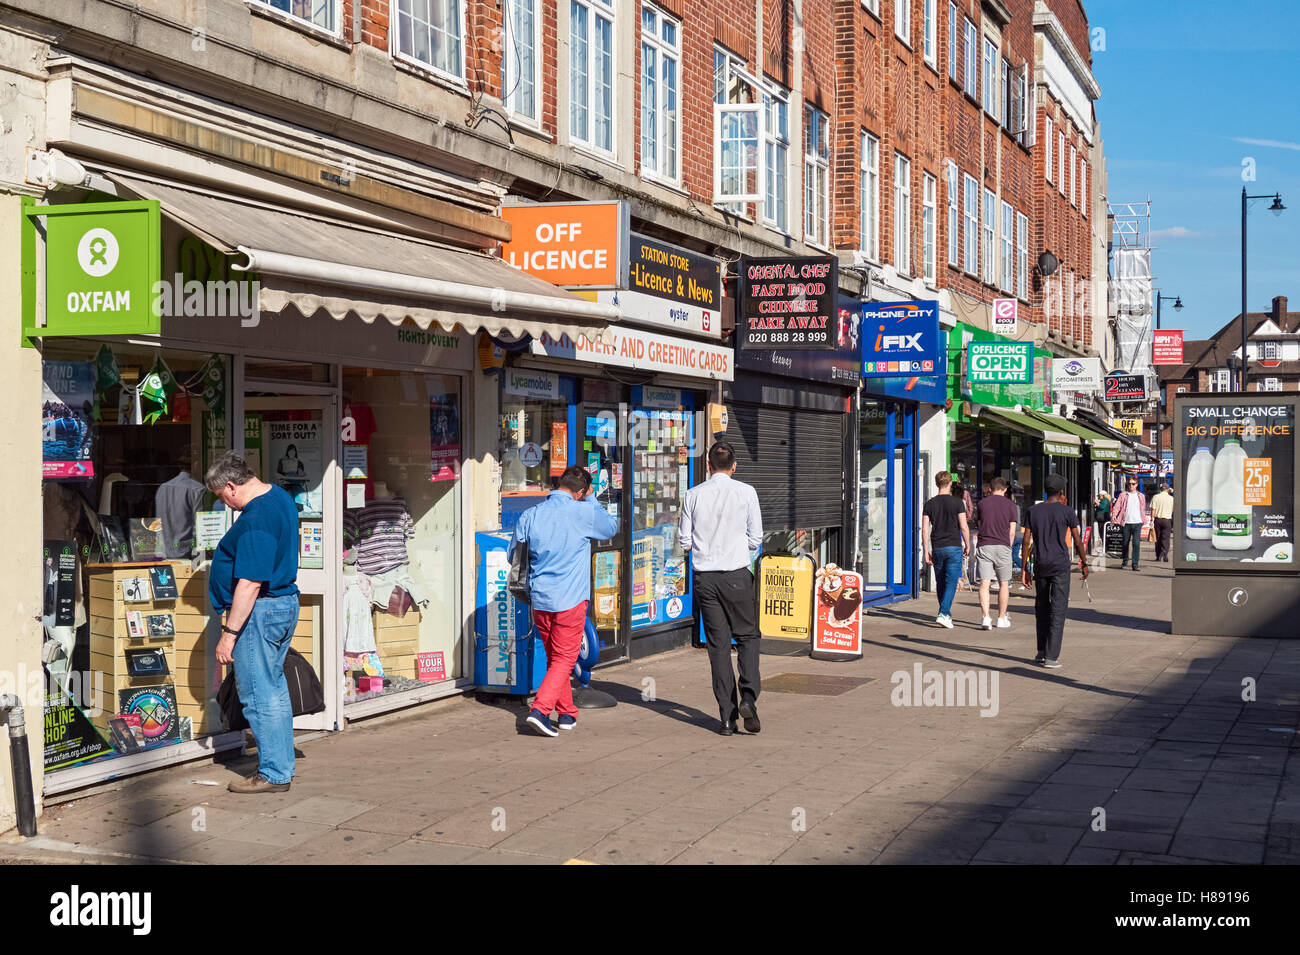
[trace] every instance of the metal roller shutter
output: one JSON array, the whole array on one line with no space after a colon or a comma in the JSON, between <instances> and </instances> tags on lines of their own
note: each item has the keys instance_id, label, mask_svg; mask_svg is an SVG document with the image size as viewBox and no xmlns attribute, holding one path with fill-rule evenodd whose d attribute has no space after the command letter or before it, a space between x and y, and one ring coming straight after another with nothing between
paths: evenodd
<instances>
[{"instance_id":1,"label":"metal roller shutter","mask_svg":"<svg viewBox=\"0 0 1300 955\"><path fill-rule=\"evenodd\" d=\"M738 464L737 479L753 485L757 491L765 530L828 527L839 527L842 521L843 453L843 413L804 411L778 407L735 404L730 408L726 440L733 446Z\"/></svg>"}]
</instances>

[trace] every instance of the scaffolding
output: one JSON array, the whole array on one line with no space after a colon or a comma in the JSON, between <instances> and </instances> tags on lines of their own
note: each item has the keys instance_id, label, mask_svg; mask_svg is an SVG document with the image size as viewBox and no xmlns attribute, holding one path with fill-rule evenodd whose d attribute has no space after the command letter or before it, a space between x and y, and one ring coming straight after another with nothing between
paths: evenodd
<instances>
[{"instance_id":1,"label":"scaffolding","mask_svg":"<svg viewBox=\"0 0 1300 955\"><path fill-rule=\"evenodd\" d=\"M1113 202L1107 204L1111 231L1109 251L1110 258L1109 309L1114 326L1116 342L1115 370L1144 376L1149 403L1158 394L1158 382L1152 363L1153 276L1151 266L1151 203L1149 197L1146 201L1129 203Z\"/></svg>"}]
</instances>

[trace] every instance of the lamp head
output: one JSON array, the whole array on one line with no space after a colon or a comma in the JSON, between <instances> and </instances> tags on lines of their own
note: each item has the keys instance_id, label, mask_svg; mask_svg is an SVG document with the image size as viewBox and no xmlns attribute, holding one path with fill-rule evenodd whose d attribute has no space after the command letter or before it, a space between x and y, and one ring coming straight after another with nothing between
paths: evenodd
<instances>
[{"instance_id":1,"label":"lamp head","mask_svg":"<svg viewBox=\"0 0 1300 955\"><path fill-rule=\"evenodd\" d=\"M1279 216L1286 208L1280 199L1280 194L1275 194L1275 198L1270 206L1268 211L1272 212L1275 216Z\"/></svg>"},{"instance_id":2,"label":"lamp head","mask_svg":"<svg viewBox=\"0 0 1300 955\"><path fill-rule=\"evenodd\" d=\"M1176 297L1173 307L1175 311L1181 311L1184 307L1181 301L1181 297Z\"/></svg>"}]
</instances>

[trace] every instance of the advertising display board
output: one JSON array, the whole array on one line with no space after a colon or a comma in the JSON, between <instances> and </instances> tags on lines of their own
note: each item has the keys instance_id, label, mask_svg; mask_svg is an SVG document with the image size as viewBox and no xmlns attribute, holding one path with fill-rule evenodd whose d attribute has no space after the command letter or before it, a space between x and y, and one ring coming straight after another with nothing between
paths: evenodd
<instances>
[{"instance_id":1,"label":"advertising display board","mask_svg":"<svg viewBox=\"0 0 1300 955\"><path fill-rule=\"evenodd\" d=\"M1141 375L1116 373L1105 376L1103 397L1104 401L1114 401L1145 400L1147 396L1145 376Z\"/></svg>"},{"instance_id":2,"label":"advertising display board","mask_svg":"<svg viewBox=\"0 0 1300 955\"><path fill-rule=\"evenodd\" d=\"M628 207L625 201L607 202L547 203L503 205L500 216L512 225L511 241L503 243L501 257L506 263L557 286L575 288L626 288L628 235Z\"/></svg>"},{"instance_id":3,"label":"advertising display board","mask_svg":"<svg viewBox=\"0 0 1300 955\"><path fill-rule=\"evenodd\" d=\"M834 660L853 660L862 657L862 617L863 577L858 573L842 569L834 564L828 564L817 572L814 593L814 616L810 656L815 659Z\"/></svg>"},{"instance_id":4,"label":"advertising display board","mask_svg":"<svg viewBox=\"0 0 1300 955\"><path fill-rule=\"evenodd\" d=\"M1178 329L1153 330L1152 359L1153 365L1175 365L1183 363L1183 331Z\"/></svg>"},{"instance_id":5,"label":"advertising display board","mask_svg":"<svg viewBox=\"0 0 1300 955\"><path fill-rule=\"evenodd\" d=\"M804 641L809 639L815 565L810 557L764 554L759 558L757 579L759 612L758 623L760 637Z\"/></svg>"},{"instance_id":6,"label":"advertising display board","mask_svg":"<svg viewBox=\"0 0 1300 955\"><path fill-rule=\"evenodd\" d=\"M863 377L933 374L942 364L945 343L939 331L939 306L937 301L909 301L886 303L869 303L862 306Z\"/></svg>"},{"instance_id":7,"label":"advertising display board","mask_svg":"<svg viewBox=\"0 0 1300 955\"><path fill-rule=\"evenodd\" d=\"M1058 393L1084 393L1089 394L1099 391L1102 383L1101 362L1099 358L1061 358L1052 360L1053 389Z\"/></svg>"},{"instance_id":8,"label":"advertising display board","mask_svg":"<svg viewBox=\"0 0 1300 955\"><path fill-rule=\"evenodd\" d=\"M740 299L736 325L738 348L797 349L829 349L836 346L838 281L838 259L832 256L790 258L741 258L739 266L738 290Z\"/></svg>"}]
</instances>

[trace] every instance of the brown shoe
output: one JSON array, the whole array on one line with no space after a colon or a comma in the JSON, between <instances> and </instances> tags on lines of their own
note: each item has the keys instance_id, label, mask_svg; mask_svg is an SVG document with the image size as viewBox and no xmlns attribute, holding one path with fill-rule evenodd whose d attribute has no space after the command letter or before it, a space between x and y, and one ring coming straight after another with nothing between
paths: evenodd
<instances>
[{"instance_id":1,"label":"brown shoe","mask_svg":"<svg viewBox=\"0 0 1300 955\"><path fill-rule=\"evenodd\" d=\"M279 784L270 782L259 774L255 774L244 779L229 783L228 790L233 793L246 794L255 794L273 792L284 792L290 789L290 783Z\"/></svg>"}]
</instances>

